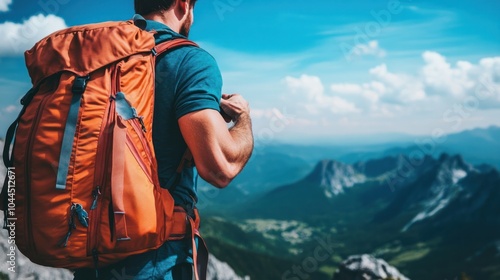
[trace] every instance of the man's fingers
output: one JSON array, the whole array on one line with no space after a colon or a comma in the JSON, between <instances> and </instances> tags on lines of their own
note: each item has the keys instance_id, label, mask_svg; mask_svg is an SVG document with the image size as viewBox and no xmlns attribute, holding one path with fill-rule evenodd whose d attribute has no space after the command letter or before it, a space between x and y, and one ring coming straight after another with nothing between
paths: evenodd
<instances>
[{"instance_id":1,"label":"man's fingers","mask_svg":"<svg viewBox=\"0 0 500 280\"><path fill-rule=\"evenodd\" d=\"M249 110L248 103L241 95L237 94L223 94L220 104L221 110L234 121L234 120L238 119L239 116L244 113L249 113Z\"/></svg>"},{"instance_id":2,"label":"man's fingers","mask_svg":"<svg viewBox=\"0 0 500 280\"><path fill-rule=\"evenodd\" d=\"M226 109L227 109L228 105L229 106L230 103L231 102L225 99L223 99L222 101L221 99L220 106L221 108Z\"/></svg>"}]
</instances>

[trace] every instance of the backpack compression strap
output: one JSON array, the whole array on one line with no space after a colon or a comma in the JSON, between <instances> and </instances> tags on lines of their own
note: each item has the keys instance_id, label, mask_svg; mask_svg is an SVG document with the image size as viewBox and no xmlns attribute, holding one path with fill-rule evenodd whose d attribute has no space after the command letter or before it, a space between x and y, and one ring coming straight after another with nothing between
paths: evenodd
<instances>
[{"instance_id":1,"label":"backpack compression strap","mask_svg":"<svg viewBox=\"0 0 500 280\"><path fill-rule=\"evenodd\" d=\"M73 82L72 93L73 94L70 107L68 114L63 136L58 168L57 172L56 189L62 190L66 189L67 178L70 161L75 135L78 118L81 105L82 97L86 89L87 83L91 76L78 77L78 75Z\"/></svg>"}]
</instances>

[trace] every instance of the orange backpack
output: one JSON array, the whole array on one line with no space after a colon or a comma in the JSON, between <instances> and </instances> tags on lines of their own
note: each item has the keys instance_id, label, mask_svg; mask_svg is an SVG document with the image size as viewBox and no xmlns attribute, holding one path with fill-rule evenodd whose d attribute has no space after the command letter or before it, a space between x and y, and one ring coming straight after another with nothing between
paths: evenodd
<instances>
[{"instance_id":1,"label":"orange backpack","mask_svg":"<svg viewBox=\"0 0 500 280\"><path fill-rule=\"evenodd\" d=\"M174 202L168 190L160 188L152 140L152 126L155 78L154 73L156 56L179 46L196 45L189 40L175 39L155 46L154 34L138 28L133 21L103 23L70 28L57 32L43 39L24 55L33 87L22 99L23 108L16 122L9 128L4 149L4 162L15 171L15 209L8 209L5 219L15 217L15 241L20 251L36 263L47 266L67 268L102 267L118 261L128 256L157 248L170 238L174 225ZM6 179L3 190L2 209L8 208L7 197L11 198ZM15 131L15 138L12 155L8 152Z\"/></svg>"}]
</instances>

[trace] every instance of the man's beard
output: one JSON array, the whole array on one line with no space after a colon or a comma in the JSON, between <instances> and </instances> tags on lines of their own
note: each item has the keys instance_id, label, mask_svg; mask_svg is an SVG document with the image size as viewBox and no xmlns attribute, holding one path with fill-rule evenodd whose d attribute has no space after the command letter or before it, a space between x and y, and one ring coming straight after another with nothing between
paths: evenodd
<instances>
[{"instance_id":1,"label":"man's beard","mask_svg":"<svg viewBox=\"0 0 500 280\"><path fill-rule=\"evenodd\" d=\"M180 34L186 37L190 36L189 35L190 29L192 25L192 17L190 12L184 23L181 25L179 33Z\"/></svg>"}]
</instances>

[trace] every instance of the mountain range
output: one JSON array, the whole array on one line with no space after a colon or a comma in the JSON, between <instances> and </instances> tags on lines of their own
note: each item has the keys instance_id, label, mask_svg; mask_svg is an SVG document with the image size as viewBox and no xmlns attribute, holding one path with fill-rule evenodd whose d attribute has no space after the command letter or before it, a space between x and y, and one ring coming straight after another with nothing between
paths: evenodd
<instances>
[{"instance_id":1,"label":"mountain range","mask_svg":"<svg viewBox=\"0 0 500 280\"><path fill-rule=\"evenodd\" d=\"M224 268L230 275L228 280L249 275L250 279L307 279L322 280L331 279L338 269L342 270L357 256L368 255L384 268L386 264L393 266L409 279L470 279L479 280L500 279L500 183L499 165L500 161L500 127L491 127L448 135L431 147L426 137L404 142L356 146L308 146L276 144L257 147L246 168L227 189L219 190L202 183L199 187L199 207L203 217L201 232L217 262L214 267ZM327 252L326 259L315 257L319 247ZM307 274L297 274L296 268Z\"/></svg>"},{"instance_id":2,"label":"mountain range","mask_svg":"<svg viewBox=\"0 0 500 280\"><path fill-rule=\"evenodd\" d=\"M401 154L410 158L414 162L423 157L437 157L441 154L459 154L467 162L479 168L484 164L484 168L492 168L500 169L500 127L493 126L486 128L478 128L442 136L438 138L427 136L412 136L400 137L396 140L371 144L369 136L364 142L327 144L315 145L270 144L257 146L249 162L240 175L225 190L217 190L204 181L200 179L199 190L200 201L199 207L208 212L224 212L233 206L238 206L257 196L265 194L281 186L294 183L311 173L319 161L331 159L335 159L339 162L350 164L368 163L374 165L379 165L378 161L389 160L397 160ZM385 169L390 167L389 163L380 162ZM377 170L377 166L368 168Z\"/></svg>"},{"instance_id":3,"label":"mountain range","mask_svg":"<svg viewBox=\"0 0 500 280\"><path fill-rule=\"evenodd\" d=\"M219 236L229 237L218 241L217 247L227 246L225 255L236 249L241 259L226 262L236 264L236 270L254 277L259 275L238 264L246 262L256 262L256 255L268 258L275 258L276 263L300 263L305 258L312 255L320 240L332 240L334 251L310 279L329 279L340 262L351 255L368 253L388 261L410 279L452 279L466 275L472 279L497 279L500 275L500 209L500 173L491 165L472 166L459 155L442 154L436 158L427 155L420 158L412 158L405 155L391 156L349 164L333 160L321 160L304 178L271 190L252 199L220 217L209 223L209 239ZM277 279L284 274L267 275L260 279ZM251 260L244 258L244 251L253 256Z\"/></svg>"}]
</instances>

